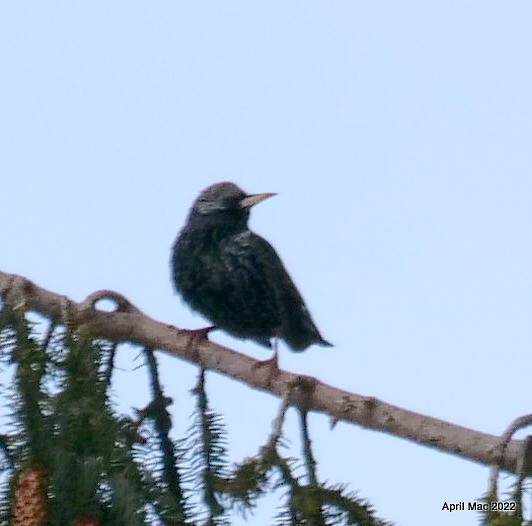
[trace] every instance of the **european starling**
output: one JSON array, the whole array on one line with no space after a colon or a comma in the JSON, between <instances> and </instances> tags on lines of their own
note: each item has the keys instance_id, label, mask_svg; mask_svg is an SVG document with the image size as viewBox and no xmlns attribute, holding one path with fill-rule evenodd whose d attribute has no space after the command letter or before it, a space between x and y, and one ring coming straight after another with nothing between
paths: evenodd
<instances>
[{"instance_id":1,"label":"european starling","mask_svg":"<svg viewBox=\"0 0 532 526\"><path fill-rule=\"evenodd\" d=\"M312 344L331 346L319 333L301 296L274 249L266 240L249 230L247 224L251 207L276 194L266 193L248 195L233 183L224 182L212 185L203 190L192 206L186 224L175 241L172 253L172 272L175 288L190 306L212 322L215 326L239 338L247 338L267 347L271 347L270 338L282 338L293 351L302 351Z\"/></svg>"}]
</instances>

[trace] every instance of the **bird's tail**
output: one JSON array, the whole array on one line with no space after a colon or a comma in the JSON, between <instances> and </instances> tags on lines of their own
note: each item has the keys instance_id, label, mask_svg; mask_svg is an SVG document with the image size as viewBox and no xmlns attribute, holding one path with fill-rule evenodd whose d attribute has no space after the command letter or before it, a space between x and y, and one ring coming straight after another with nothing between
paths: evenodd
<instances>
[{"instance_id":1,"label":"bird's tail","mask_svg":"<svg viewBox=\"0 0 532 526\"><path fill-rule=\"evenodd\" d=\"M299 323L291 325L289 331L284 335L284 339L294 352L299 352L303 351L312 344L317 344L326 347L332 347L333 344L324 339L310 317L309 316L299 320Z\"/></svg>"}]
</instances>

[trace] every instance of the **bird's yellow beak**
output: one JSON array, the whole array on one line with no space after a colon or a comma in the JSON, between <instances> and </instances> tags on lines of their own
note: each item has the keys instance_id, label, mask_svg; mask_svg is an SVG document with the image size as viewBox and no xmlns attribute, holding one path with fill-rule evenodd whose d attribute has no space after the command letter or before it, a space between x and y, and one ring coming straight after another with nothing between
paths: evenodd
<instances>
[{"instance_id":1,"label":"bird's yellow beak","mask_svg":"<svg viewBox=\"0 0 532 526\"><path fill-rule=\"evenodd\" d=\"M244 198L240 201L240 208L249 208L262 201L268 198L277 195L274 193L261 193L257 194L253 194L248 196Z\"/></svg>"}]
</instances>

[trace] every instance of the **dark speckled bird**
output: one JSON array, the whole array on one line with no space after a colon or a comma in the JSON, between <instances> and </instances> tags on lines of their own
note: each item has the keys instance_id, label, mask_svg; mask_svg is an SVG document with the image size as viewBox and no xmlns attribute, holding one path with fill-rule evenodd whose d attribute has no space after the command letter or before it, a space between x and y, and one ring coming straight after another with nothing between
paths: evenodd
<instances>
[{"instance_id":1,"label":"dark speckled bird","mask_svg":"<svg viewBox=\"0 0 532 526\"><path fill-rule=\"evenodd\" d=\"M223 182L209 186L203 190L192 206L186 224L175 241L172 253L172 274L175 287L189 305L213 323L217 327L237 337L250 339L266 347L271 347L271 338L282 338L293 351L302 351L312 344L331 346L319 333L301 296L274 249L266 240L248 229L250 207L276 194L266 193L248 195L233 183Z\"/></svg>"}]
</instances>

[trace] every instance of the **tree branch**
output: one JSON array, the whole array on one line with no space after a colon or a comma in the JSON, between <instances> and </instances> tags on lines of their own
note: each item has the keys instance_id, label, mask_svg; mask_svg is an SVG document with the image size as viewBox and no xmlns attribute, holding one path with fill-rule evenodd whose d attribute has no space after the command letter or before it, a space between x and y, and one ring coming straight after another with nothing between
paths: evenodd
<instances>
[{"instance_id":1,"label":"tree branch","mask_svg":"<svg viewBox=\"0 0 532 526\"><path fill-rule=\"evenodd\" d=\"M197 337L188 332L154 320L135 307L124 296L112 291L100 291L92 293L82 302L78 303L34 284L26 278L0 271L0 294L3 302L2 309L21 309L37 312L53 320L59 320L63 323L86 324L93 335L115 342L128 342L157 349L210 370L216 371L251 387L283 398L295 383L304 381L306 386L304 400L295 402L309 410L329 414L333 426L339 421L354 423L366 428L387 433L479 463L489 465L498 465L505 471L516 473L518 456L522 440L510 440L504 450L504 455L500 459L500 438L391 405L372 397L368 397L342 390L310 377L302 377L286 371L282 371L270 378L269 371L261 371L257 360L227 348ZM113 313L97 310L96 303L103 299L115 301L116 309Z\"/></svg>"}]
</instances>

